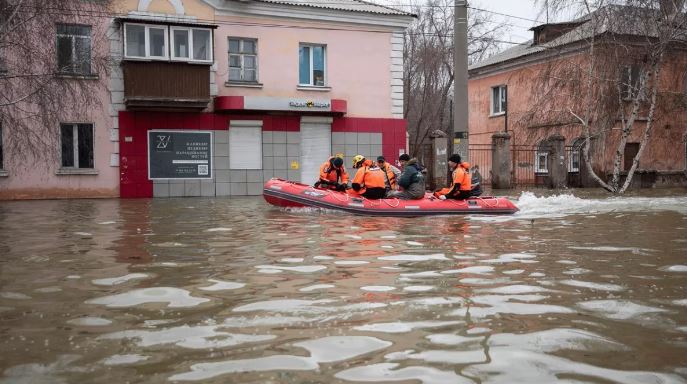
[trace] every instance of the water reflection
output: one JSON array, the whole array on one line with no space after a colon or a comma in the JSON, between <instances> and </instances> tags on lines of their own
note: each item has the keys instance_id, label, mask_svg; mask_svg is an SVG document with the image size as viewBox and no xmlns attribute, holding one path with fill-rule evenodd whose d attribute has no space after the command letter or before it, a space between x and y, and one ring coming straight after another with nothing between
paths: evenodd
<instances>
[{"instance_id":1,"label":"water reflection","mask_svg":"<svg viewBox=\"0 0 687 384\"><path fill-rule=\"evenodd\" d=\"M0 251L3 255L0 279L1 382L232 382L365 382L420 381L426 383L592 382L605 383L687 382L687 266L684 260L687 235L687 198L581 199L569 196L536 197L524 194L520 199L521 212L511 217L370 218L308 210L279 211L256 199L99 200L0 203Z\"/></svg>"}]
</instances>

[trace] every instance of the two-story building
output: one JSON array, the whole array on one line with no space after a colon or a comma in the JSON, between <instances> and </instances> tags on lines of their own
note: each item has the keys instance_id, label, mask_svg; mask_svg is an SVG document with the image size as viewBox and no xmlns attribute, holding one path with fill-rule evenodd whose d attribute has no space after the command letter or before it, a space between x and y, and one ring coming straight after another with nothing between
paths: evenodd
<instances>
[{"instance_id":1,"label":"two-story building","mask_svg":"<svg viewBox=\"0 0 687 384\"><path fill-rule=\"evenodd\" d=\"M402 33L412 19L412 15L385 7L352 0L336 2L190 0L180 1L135 1L131 0L116 19L122 40L121 80L123 84L121 97L115 97L120 154L121 197L142 197L260 195L264 181L276 177L309 183L317 181L320 164L333 154L342 154L349 164L355 154L396 159L406 148L406 131L402 113Z\"/></svg>"},{"instance_id":2,"label":"two-story building","mask_svg":"<svg viewBox=\"0 0 687 384\"><path fill-rule=\"evenodd\" d=\"M344 156L348 166L356 154L372 157L382 155L394 162L406 149L406 126L403 117L403 33L414 15L357 0L327 1L245 0L115 0L114 17L107 20L109 48L113 63L111 70L98 78L108 86L103 111L64 123L72 126L72 136L74 161L63 166L73 184L58 195L52 193L58 180L54 170L33 169L29 178L19 186L17 174L6 168L8 176L0 179L0 188L6 191L27 188L21 196L6 192L5 197L39 197L118 196L125 197L229 196L261 195L264 182L273 176L308 183L316 182L320 165L333 153ZM81 163L82 140L91 142L86 158L94 160ZM83 193L97 188L106 183L108 193Z\"/></svg>"},{"instance_id":3,"label":"two-story building","mask_svg":"<svg viewBox=\"0 0 687 384\"><path fill-rule=\"evenodd\" d=\"M590 64L590 42L595 39L595 79L591 84L594 100L609 102L590 106L595 113L590 121L592 165L596 173L604 180L613 170L615 156L625 123L633 104L634 88L638 86L642 66L647 64L646 43L655 37L642 33L632 22L632 18L650 11L623 7L610 7L599 10L589 17L569 22L543 25L532 28L533 39L527 43L515 46L469 67L469 123L470 145L476 153L489 150L494 133L508 132L512 148L513 176L517 184L542 184L549 173L549 138L563 137L567 148L565 161L569 186L596 186L595 182L587 177L581 153L585 140L583 128L578 119L587 109L583 108ZM687 43L677 41L667 47L658 80L658 95L650 139L638 167L639 173L651 175L648 185L685 185L687 165ZM621 172L629 170L640 145L649 114L649 96L639 98L640 109L621 157ZM491 165L487 157L481 169L488 170Z\"/></svg>"}]
</instances>

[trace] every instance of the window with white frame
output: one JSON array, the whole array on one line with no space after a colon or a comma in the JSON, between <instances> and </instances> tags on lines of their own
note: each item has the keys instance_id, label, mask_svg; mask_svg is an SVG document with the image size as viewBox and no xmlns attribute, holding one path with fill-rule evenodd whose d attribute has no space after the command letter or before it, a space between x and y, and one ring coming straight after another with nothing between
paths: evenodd
<instances>
[{"instance_id":1,"label":"window with white frame","mask_svg":"<svg viewBox=\"0 0 687 384\"><path fill-rule=\"evenodd\" d=\"M256 121L231 121L229 132L229 153L230 169L262 169L262 121L258 120Z\"/></svg>"},{"instance_id":2,"label":"window with white frame","mask_svg":"<svg viewBox=\"0 0 687 384\"><path fill-rule=\"evenodd\" d=\"M79 123L77 124L60 124L61 138L61 168L67 168L82 169L86 168L90 169L94 168L94 139L93 124L88 124Z\"/></svg>"},{"instance_id":3,"label":"window with white frame","mask_svg":"<svg viewBox=\"0 0 687 384\"><path fill-rule=\"evenodd\" d=\"M171 26L170 30L172 53L172 59L177 60L190 61L209 62L213 61L211 48L212 32L208 29L203 29Z\"/></svg>"},{"instance_id":4,"label":"window with white frame","mask_svg":"<svg viewBox=\"0 0 687 384\"><path fill-rule=\"evenodd\" d=\"M507 89L505 85L493 87L491 89L491 115L498 115L502 114L506 112L507 93Z\"/></svg>"},{"instance_id":5,"label":"window with white frame","mask_svg":"<svg viewBox=\"0 0 687 384\"><path fill-rule=\"evenodd\" d=\"M322 45L301 44L299 47L299 85L312 86L319 86L324 87L326 84L326 46Z\"/></svg>"},{"instance_id":6,"label":"window with white frame","mask_svg":"<svg viewBox=\"0 0 687 384\"><path fill-rule=\"evenodd\" d=\"M124 27L125 43L125 58L152 59L160 59L164 60L168 59L168 26L125 23Z\"/></svg>"},{"instance_id":7,"label":"window with white frame","mask_svg":"<svg viewBox=\"0 0 687 384\"><path fill-rule=\"evenodd\" d=\"M537 147L535 154L535 173L548 173L548 165L549 145L544 139Z\"/></svg>"},{"instance_id":8,"label":"window with white frame","mask_svg":"<svg viewBox=\"0 0 687 384\"><path fill-rule=\"evenodd\" d=\"M70 74L87 75L91 75L91 27L83 25L58 24L56 36L57 40L57 68L58 73Z\"/></svg>"},{"instance_id":9,"label":"window with white frame","mask_svg":"<svg viewBox=\"0 0 687 384\"><path fill-rule=\"evenodd\" d=\"M229 81L258 82L258 73L257 68L258 64L257 49L257 39L237 38L231 37L228 39L229 69Z\"/></svg>"},{"instance_id":10,"label":"window with white frame","mask_svg":"<svg viewBox=\"0 0 687 384\"><path fill-rule=\"evenodd\" d=\"M577 138L570 147L568 168L569 172L579 172L581 164L581 152L583 148L585 142L585 138Z\"/></svg>"}]
</instances>

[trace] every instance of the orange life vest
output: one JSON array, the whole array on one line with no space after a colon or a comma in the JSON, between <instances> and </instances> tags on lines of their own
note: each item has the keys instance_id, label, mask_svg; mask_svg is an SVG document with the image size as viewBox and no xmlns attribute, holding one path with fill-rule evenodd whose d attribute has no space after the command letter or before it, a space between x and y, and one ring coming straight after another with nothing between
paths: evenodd
<instances>
[{"instance_id":1,"label":"orange life vest","mask_svg":"<svg viewBox=\"0 0 687 384\"><path fill-rule=\"evenodd\" d=\"M386 182L385 172L369 160L365 160L362 167L358 169L358 170L352 181L354 188L356 184L360 186L360 189L353 194L363 194L367 188L385 188Z\"/></svg>"},{"instance_id":2,"label":"orange life vest","mask_svg":"<svg viewBox=\"0 0 687 384\"><path fill-rule=\"evenodd\" d=\"M335 157L330 157L326 162L321 165L320 170L320 180L327 181L334 183L348 184L349 176L344 166L339 167L335 167L330 163Z\"/></svg>"}]
</instances>

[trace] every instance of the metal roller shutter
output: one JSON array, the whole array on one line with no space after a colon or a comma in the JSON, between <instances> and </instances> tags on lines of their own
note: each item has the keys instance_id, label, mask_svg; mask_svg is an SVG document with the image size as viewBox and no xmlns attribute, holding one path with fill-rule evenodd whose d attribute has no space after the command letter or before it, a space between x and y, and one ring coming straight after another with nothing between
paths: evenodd
<instances>
[{"instance_id":1,"label":"metal roller shutter","mask_svg":"<svg viewBox=\"0 0 687 384\"><path fill-rule=\"evenodd\" d=\"M319 168L321 164L331 156L331 124L323 123L311 123L301 122L301 182L305 184L314 184L319 178Z\"/></svg>"}]
</instances>

